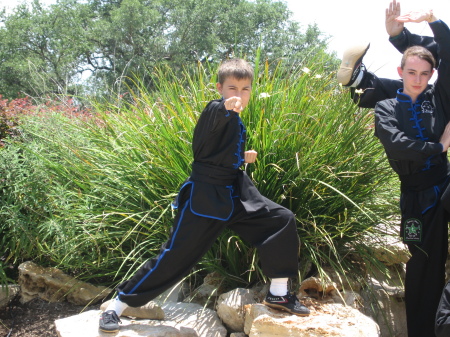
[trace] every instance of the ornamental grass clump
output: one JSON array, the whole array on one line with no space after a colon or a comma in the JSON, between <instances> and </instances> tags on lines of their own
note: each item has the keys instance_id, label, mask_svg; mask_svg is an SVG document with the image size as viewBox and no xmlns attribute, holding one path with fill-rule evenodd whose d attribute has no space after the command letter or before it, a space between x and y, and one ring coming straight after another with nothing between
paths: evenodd
<instances>
[{"instance_id":1,"label":"ornamental grass clump","mask_svg":"<svg viewBox=\"0 0 450 337\"><path fill-rule=\"evenodd\" d=\"M184 76L175 76L170 68L157 68L150 75L156 89L150 93L137 79L134 84L139 90L131 90L125 95L118 95L112 103L95 103L97 118L93 120L59 122L59 132L51 133L48 128L31 127L36 120L24 126L24 136L43 145L44 151L31 147L27 141L20 145L26 155L40 161L45 167L47 212L35 225L34 235L39 243L39 257L47 259L53 264L89 280L97 280L110 285L129 276L147 259L155 256L170 234L173 216L170 205L183 181L189 176L192 159L191 140L196 121L208 100L219 98L215 88L215 67L199 65L197 69L186 72ZM336 83L334 72L329 69L329 56L320 53L297 68L284 68L282 62L273 66L262 62L256 66L252 98L248 107L241 114L247 128L248 148L258 151L257 162L244 167L262 194L292 210L296 215L301 245L299 273L302 279L309 274L312 264L322 275L324 266L330 266L343 276L355 266L353 253L358 252L364 262L377 264L365 246L367 235L378 236L377 225L393 212L391 200L396 191L392 187L391 176L380 145L373 135L371 111L358 109ZM229 231L225 231L192 273L220 272L227 286L245 286L265 279L260 269L256 250Z\"/></svg>"}]
</instances>

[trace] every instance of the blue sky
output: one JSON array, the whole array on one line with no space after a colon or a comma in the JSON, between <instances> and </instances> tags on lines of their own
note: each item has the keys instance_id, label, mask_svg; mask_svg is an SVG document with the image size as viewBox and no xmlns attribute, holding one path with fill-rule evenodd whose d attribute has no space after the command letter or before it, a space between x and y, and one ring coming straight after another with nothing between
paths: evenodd
<instances>
[{"instance_id":1,"label":"blue sky","mask_svg":"<svg viewBox=\"0 0 450 337\"><path fill-rule=\"evenodd\" d=\"M312 1L298 0L284 0L288 7L293 13L292 19L300 22L304 27L312 23L317 23L321 31L330 36L329 49L336 52L338 57L341 58L344 50L352 44L364 41L370 42L371 46L364 60L367 67L381 77L398 77L396 69L400 60L400 54L389 44L384 26L385 9L389 5L389 1L371 0L316 0ZM450 0L405 0L400 2L403 11L432 8L437 16L450 25ZM426 23L417 24L411 23L406 26L416 34L431 35L431 31ZM0 0L0 7L14 8L22 0ZM57 0L42 0L44 2L53 3Z\"/></svg>"}]
</instances>

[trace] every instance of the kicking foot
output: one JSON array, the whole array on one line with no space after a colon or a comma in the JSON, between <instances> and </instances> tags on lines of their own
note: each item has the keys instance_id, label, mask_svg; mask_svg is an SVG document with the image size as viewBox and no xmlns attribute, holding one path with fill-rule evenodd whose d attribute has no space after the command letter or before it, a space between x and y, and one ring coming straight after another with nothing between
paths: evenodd
<instances>
[{"instance_id":1,"label":"kicking foot","mask_svg":"<svg viewBox=\"0 0 450 337\"><path fill-rule=\"evenodd\" d=\"M103 312L100 318L99 323L99 330L110 333L118 332L119 330L119 323L122 323L120 319L114 310L110 310Z\"/></svg>"},{"instance_id":2,"label":"kicking foot","mask_svg":"<svg viewBox=\"0 0 450 337\"><path fill-rule=\"evenodd\" d=\"M338 82L345 86L351 86L355 81L357 79L360 72L363 58L370 46L370 43L365 43L363 44L357 45L350 48L345 51L342 60L340 67L337 74L337 78Z\"/></svg>"},{"instance_id":3,"label":"kicking foot","mask_svg":"<svg viewBox=\"0 0 450 337\"><path fill-rule=\"evenodd\" d=\"M297 297L296 297L295 293L291 294L289 293L284 296L274 296L269 292L266 297L262 303L272 308L289 312L289 313L294 314L300 316L307 316L310 314L310 310L305 306L299 302Z\"/></svg>"}]
</instances>

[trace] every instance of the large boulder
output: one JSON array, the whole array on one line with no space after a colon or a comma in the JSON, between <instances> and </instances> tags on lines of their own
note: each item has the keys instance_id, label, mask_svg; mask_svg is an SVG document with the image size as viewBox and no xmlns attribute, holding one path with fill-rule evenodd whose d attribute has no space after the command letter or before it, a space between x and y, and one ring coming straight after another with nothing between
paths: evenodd
<instances>
[{"instance_id":1,"label":"large boulder","mask_svg":"<svg viewBox=\"0 0 450 337\"><path fill-rule=\"evenodd\" d=\"M122 321L119 332L114 334L115 337L227 337L227 332L214 311L203 307L197 304L179 303L168 302L162 306L165 314L165 320L159 320L137 319L127 317L122 315L120 319ZM107 335L98 330L98 323L102 311L93 310L74 316L55 321L56 329L59 337L101 337Z\"/></svg>"},{"instance_id":2,"label":"large boulder","mask_svg":"<svg viewBox=\"0 0 450 337\"><path fill-rule=\"evenodd\" d=\"M107 336L122 337L199 337L193 329L183 327L177 328L163 321L141 320L137 320L125 317L121 317L121 323L119 332L112 334L99 331L98 326L101 311L95 310L91 310L77 315L61 319L55 321L56 330L59 337L103 337Z\"/></svg>"},{"instance_id":3,"label":"large boulder","mask_svg":"<svg viewBox=\"0 0 450 337\"><path fill-rule=\"evenodd\" d=\"M251 337L318 337L322 336L363 337L380 337L378 325L370 318L364 315L359 311L353 308L339 304L330 303L320 304L306 301L306 305L310 308L311 312L310 316L303 317L292 315L271 309L261 304L248 305L246 308L245 333Z\"/></svg>"},{"instance_id":4,"label":"large boulder","mask_svg":"<svg viewBox=\"0 0 450 337\"><path fill-rule=\"evenodd\" d=\"M255 300L256 294L252 290L239 288L223 294L219 296L218 303L216 309L218 315L228 329L229 330L235 332L240 332L244 331L245 313L245 305L257 303L256 298Z\"/></svg>"},{"instance_id":5,"label":"large boulder","mask_svg":"<svg viewBox=\"0 0 450 337\"><path fill-rule=\"evenodd\" d=\"M94 304L106 297L112 290L103 286L97 287L85 282L80 281L64 273L60 270L56 268L46 268L39 266L29 260L19 266L19 277L18 282L21 288L21 302L25 303L35 298L40 298L49 302L60 302L66 300L77 305L81 305Z\"/></svg>"}]
</instances>

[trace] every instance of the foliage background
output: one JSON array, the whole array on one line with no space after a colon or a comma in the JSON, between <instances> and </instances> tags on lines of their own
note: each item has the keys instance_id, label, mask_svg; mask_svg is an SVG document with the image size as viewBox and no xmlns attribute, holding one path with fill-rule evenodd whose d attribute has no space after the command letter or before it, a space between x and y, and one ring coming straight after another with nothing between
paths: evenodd
<instances>
[{"instance_id":1,"label":"foliage background","mask_svg":"<svg viewBox=\"0 0 450 337\"><path fill-rule=\"evenodd\" d=\"M182 74L168 66L157 67L145 75L155 84L150 91L140 76L133 79L127 93L93 103L92 111L73 111L68 101L54 109L40 106L34 108L41 113L25 114L14 137L9 137L1 150L0 167L1 180L0 235L5 267L30 259L40 263L54 265L85 280L111 285L130 275L147 259L158 253L160 245L167 239L173 217L170 205L182 182L190 173L192 130L201 111L208 101L218 97L214 87L216 65L199 63L195 69L187 68ZM257 77L254 83L253 97L242 117L249 132L248 147L258 151L258 162L245 168L263 194L290 209L296 214L302 245L299 262L299 278L318 273L324 275L324 268L330 266L342 276L364 279L366 271L354 263L356 254L360 262L381 268L366 245L368 236L381 237L378 225L392 212L392 177L378 142L373 136L371 112L357 108L335 81L335 68L333 57L322 51L317 52L294 67L282 61L272 64L260 60L260 54L256 53L255 65ZM222 273L225 287L246 286L266 280L259 267L257 252L231 232L225 231L195 269L192 275L215 271ZM3 281L10 274L3 272Z\"/></svg>"},{"instance_id":2,"label":"foliage background","mask_svg":"<svg viewBox=\"0 0 450 337\"><path fill-rule=\"evenodd\" d=\"M294 65L307 55L326 47L326 37L322 36L317 26L301 27L299 23L289 19L292 15L285 2L269 0L116 0L61 0L51 6L45 6L37 0L30 0L18 6L10 13L0 13L0 93L6 98L16 98L19 93L38 98L50 94L68 94L77 96L83 102L86 94L100 97L109 96L110 90L120 93L133 83L127 79L139 77L149 89L154 85L152 78L145 76L156 66L167 65L180 76L184 69L195 68L197 63L217 63L225 58L237 55L243 56L254 62L256 49L260 48L262 58L272 61L282 58Z\"/></svg>"}]
</instances>

